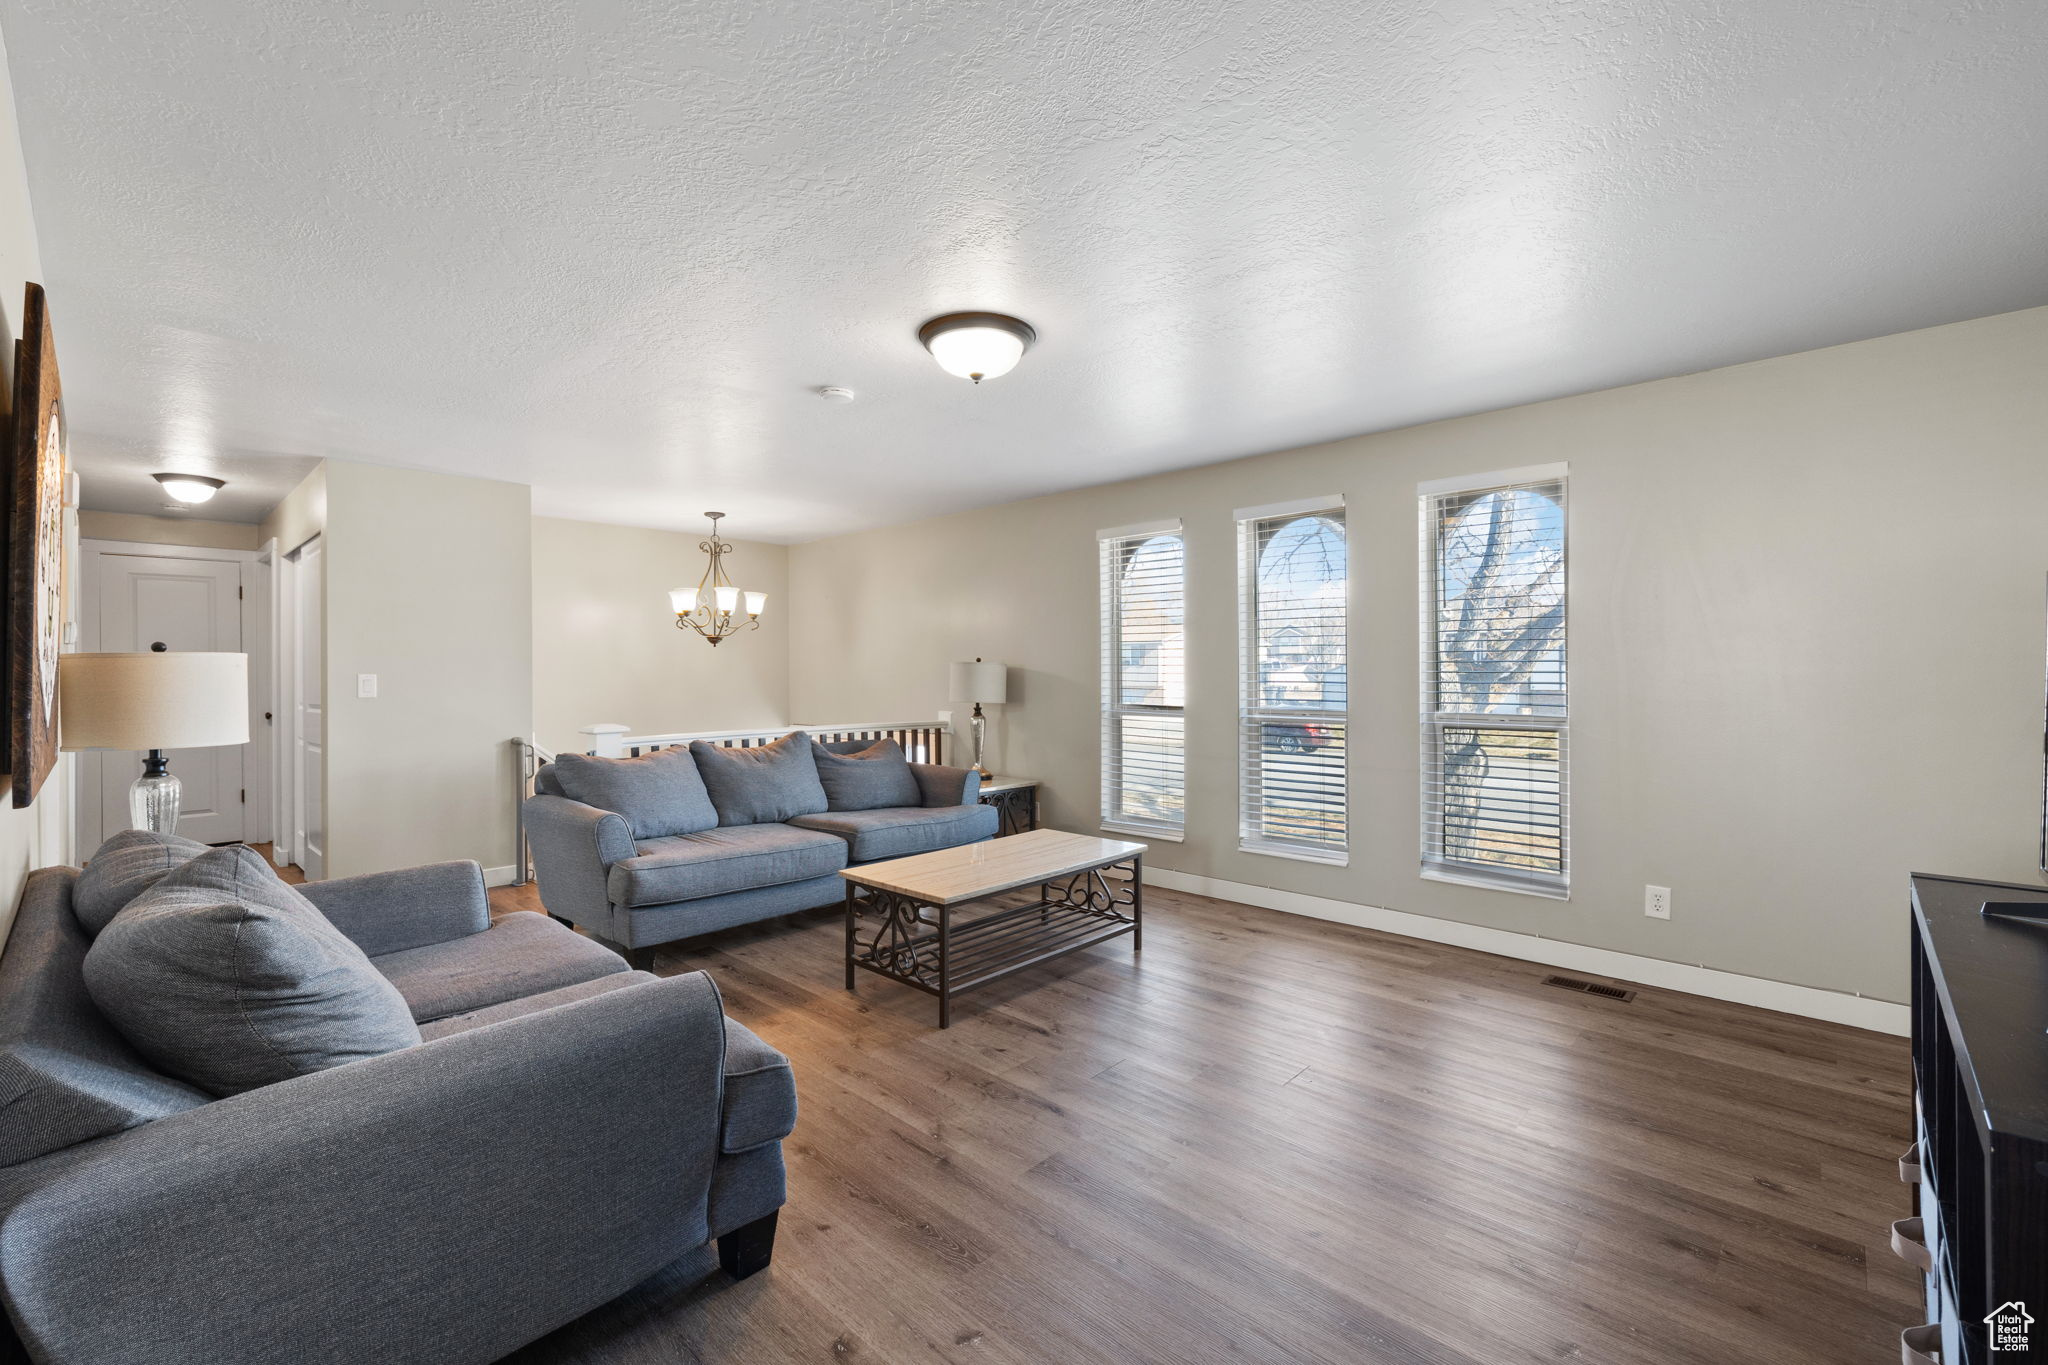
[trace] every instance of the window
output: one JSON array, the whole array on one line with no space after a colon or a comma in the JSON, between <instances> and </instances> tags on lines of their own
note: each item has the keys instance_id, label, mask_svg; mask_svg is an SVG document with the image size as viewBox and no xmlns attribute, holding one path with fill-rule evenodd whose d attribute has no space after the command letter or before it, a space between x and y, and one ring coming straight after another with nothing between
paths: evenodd
<instances>
[{"instance_id":1,"label":"window","mask_svg":"<svg viewBox=\"0 0 2048 1365\"><path fill-rule=\"evenodd\" d=\"M1347 860L1347 545L1343 500L1333 497L1293 504L1239 510L1241 694L1240 709L1240 847L1248 851L1340 863Z\"/></svg>"},{"instance_id":2,"label":"window","mask_svg":"<svg viewBox=\"0 0 2048 1365\"><path fill-rule=\"evenodd\" d=\"M1566 467L1561 464L1422 485L1423 630L1423 875L1562 898L1569 878L1566 647Z\"/></svg>"},{"instance_id":3,"label":"window","mask_svg":"<svg viewBox=\"0 0 2048 1365\"><path fill-rule=\"evenodd\" d=\"M1183 542L1178 521L1101 532L1103 777L1102 782L1102 824L1109 829L1178 840L1184 827L1185 584Z\"/></svg>"}]
</instances>

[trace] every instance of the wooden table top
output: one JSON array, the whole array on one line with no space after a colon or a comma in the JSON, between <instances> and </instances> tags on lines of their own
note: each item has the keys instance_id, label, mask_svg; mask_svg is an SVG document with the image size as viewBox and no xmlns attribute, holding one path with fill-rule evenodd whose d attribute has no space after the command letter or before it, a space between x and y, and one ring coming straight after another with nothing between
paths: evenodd
<instances>
[{"instance_id":1,"label":"wooden table top","mask_svg":"<svg viewBox=\"0 0 2048 1365\"><path fill-rule=\"evenodd\" d=\"M842 870L842 878L866 887L891 892L931 905L950 905L1120 861L1148 851L1144 844L1039 828L1012 836Z\"/></svg>"}]
</instances>

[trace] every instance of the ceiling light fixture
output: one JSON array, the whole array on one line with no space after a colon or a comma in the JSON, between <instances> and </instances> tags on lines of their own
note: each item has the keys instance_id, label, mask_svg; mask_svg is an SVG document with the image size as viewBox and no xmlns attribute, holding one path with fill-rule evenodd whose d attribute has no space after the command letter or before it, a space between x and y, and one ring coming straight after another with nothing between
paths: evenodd
<instances>
[{"instance_id":1,"label":"ceiling light fixture","mask_svg":"<svg viewBox=\"0 0 2048 1365\"><path fill-rule=\"evenodd\" d=\"M181 503L195 504L207 502L225 485L225 481L216 478L185 474L161 473L152 476L160 485L165 494Z\"/></svg>"},{"instance_id":2,"label":"ceiling light fixture","mask_svg":"<svg viewBox=\"0 0 2048 1365\"><path fill-rule=\"evenodd\" d=\"M852 389L841 386L823 386L816 390L819 397L829 402L838 403L850 403L855 400L856 394Z\"/></svg>"},{"instance_id":3,"label":"ceiling light fixture","mask_svg":"<svg viewBox=\"0 0 2048 1365\"><path fill-rule=\"evenodd\" d=\"M999 313L963 312L934 317L918 330L918 339L946 372L979 383L985 378L1001 377L1015 367L1028 347L1036 341L1035 329L1020 319Z\"/></svg>"},{"instance_id":4,"label":"ceiling light fixture","mask_svg":"<svg viewBox=\"0 0 2048 1365\"><path fill-rule=\"evenodd\" d=\"M744 627L757 629L766 598L765 592L742 592L732 584L723 567L723 557L733 552L733 545L720 541L716 522L726 514L719 512L706 512L712 524L710 538L698 547L709 555L709 565L696 588L676 588L669 593L678 629L692 629L714 646ZM745 623L735 619L742 597L745 604Z\"/></svg>"}]
</instances>

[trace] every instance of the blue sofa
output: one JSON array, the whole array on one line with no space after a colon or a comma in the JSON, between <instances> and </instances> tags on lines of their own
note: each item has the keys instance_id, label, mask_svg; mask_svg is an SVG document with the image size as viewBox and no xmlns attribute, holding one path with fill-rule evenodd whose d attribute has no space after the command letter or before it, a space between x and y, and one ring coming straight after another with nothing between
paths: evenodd
<instances>
[{"instance_id":1,"label":"blue sofa","mask_svg":"<svg viewBox=\"0 0 2048 1365\"><path fill-rule=\"evenodd\" d=\"M636 758L565 757L541 768L523 813L541 901L550 914L609 943L638 967L647 965L653 946L787 913L839 903L845 891L840 869L990 839L997 833L998 812L979 802L979 774L973 769L906 762L893 741L816 744L799 730L766 747L732 750L699 742Z\"/></svg>"},{"instance_id":2,"label":"blue sofa","mask_svg":"<svg viewBox=\"0 0 2048 1365\"><path fill-rule=\"evenodd\" d=\"M723 1013L716 985L702 972L661 979L628 969L618 956L534 912L490 918L478 865L452 863L310 884L300 889L397 989L419 1025L421 1043L218 1098L150 1066L95 1005L83 978L92 937L74 908L75 869L31 873L0 963L0 1288L13 1332L38 1365L149 1365L176 1360L228 1365L484 1365L619 1295L657 1272L745 1276L767 1263L785 1187L781 1141L794 1127L797 1095L786 1059Z\"/></svg>"}]
</instances>

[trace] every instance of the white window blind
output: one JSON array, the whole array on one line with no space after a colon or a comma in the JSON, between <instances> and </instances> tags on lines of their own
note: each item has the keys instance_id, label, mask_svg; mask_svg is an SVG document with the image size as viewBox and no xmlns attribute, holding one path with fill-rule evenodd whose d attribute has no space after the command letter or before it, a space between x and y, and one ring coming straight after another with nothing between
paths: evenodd
<instances>
[{"instance_id":1,"label":"white window blind","mask_svg":"<svg viewBox=\"0 0 2048 1365\"><path fill-rule=\"evenodd\" d=\"M1569 886L1566 601L1566 483L1564 466L1558 464L1421 487L1423 763L1421 860L1424 875L1562 898Z\"/></svg>"},{"instance_id":2,"label":"white window blind","mask_svg":"<svg viewBox=\"0 0 2048 1365\"><path fill-rule=\"evenodd\" d=\"M1240 847L1247 851L1335 862L1347 860L1347 617L1348 561L1345 516L1341 499L1329 498L1284 507L1244 509L1238 513L1240 560Z\"/></svg>"},{"instance_id":3,"label":"white window blind","mask_svg":"<svg viewBox=\"0 0 2048 1365\"><path fill-rule=\"evenodd\" d=\"M1109 829L1171 839L1180 837L1185 818L1185 552L1178 521L1100 533L1102 649L1102 824Z\"/></svg>"}]
</instances>

